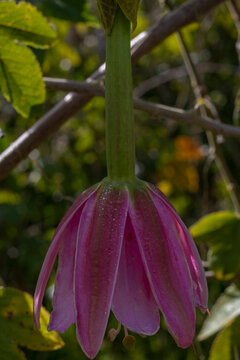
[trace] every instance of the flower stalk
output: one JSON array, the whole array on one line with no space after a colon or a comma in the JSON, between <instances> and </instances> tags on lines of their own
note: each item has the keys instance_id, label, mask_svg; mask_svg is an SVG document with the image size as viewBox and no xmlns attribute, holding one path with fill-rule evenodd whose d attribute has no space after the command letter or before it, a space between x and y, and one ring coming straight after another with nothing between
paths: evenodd
<instances>
[{"instance_id":1,"label":"flower stalk","mask_svg":"<svg viewBox=\"0 0 240 360\"><path fill-rule=\"evenodd\" d=\"M120 181L133 180L135 177L135 152L134 129L133 111L132 90L132 75L130 45L130 23L118 6L111 34L106 36L107 47L106 54L106 144L107 166L108 178L112 181Z\"/></svg>"}]
</instances>

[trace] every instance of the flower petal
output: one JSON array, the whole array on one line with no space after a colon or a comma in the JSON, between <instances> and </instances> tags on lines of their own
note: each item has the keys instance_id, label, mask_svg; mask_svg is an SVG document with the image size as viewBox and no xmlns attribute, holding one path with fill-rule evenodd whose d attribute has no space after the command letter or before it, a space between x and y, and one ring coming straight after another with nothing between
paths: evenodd
<instances>
[{"instance_id":1,"label":"flower petal","mask_svg":"<svg viewBox=\"0 0 240 360\"><path fill-rule=\"evenodd\" d=\"M75 269L75 302L76 314L77 336L80 344L84 351L90 358L94 358L101 346L110 311L120 257L128 206L128 193L126 189L112 188L105 186L98 194L97 200L90 198L83 209L79 230Z\"/></svg>"},{"instance_id":2,"label":"flower petal","mask_svg":"<svg viewBox=\"0 0 240 360\"><path fill-rule=\"evenodd\" d=\"M203 313L207 310L208 300L208 291L206 278L200 257L196 246L194 242L190 233L178 214L166 197L154 186L150 186L150 190L153 196L157 197L159 202L166 206L166 210L168 211L172 218L178 231L188 264L194 285L195 306L200 308Z\"/></svg>"},{"instance_id":3,"label":"flower petal","mask_svg":"<svg viewBox=\"0 0 240 360\"><path fill-rule=\"evenodd\" d=\"M38 279L34 295L33 308L33 312L34 322L37 327L40 327L40 311L45 290L52 268L61 245L63 233L67 225L72 218L76 211L82 206L92 193L96 191L99 185L95 185L85 191L79 196L65 215L59 224L56 230L50 246L44 260Z\"/></svg>"},{"instance_id":4,"label":"flower petal","mask_svg":"<svg viewBox=\"0 0 240 360\"><path fill-rule=\"evenodd\" d=\"M121 255L112 306L112 310L118 321L132 331L140 334L151 335L156 333L159 329L160 321L158 306L153 296L142 260L134 231L129 216L127 219L122 250Z\"/></svg>"},{"instance_id":5,"label":"flower petal","mask_svg":"<svg viewBox=\"0 0 240 360\"><path fill-rule=\"evenodd\" d=\"M146 190L138 190L133 193L133 200L130 204L129 212L136 235L143 261L151 284L160 308L164 316L170 331L174 337L178 345L184 348L189 346L192 342L195 330L195 311L193 301L193 293L191 277L185 257L175 225L171 217L163 206L153 199Z\"/></svg>"},{"instance_id":6,"label":"flower petal","mask_svg":"<svg viewBox=\"0 0 240 360\"><path fill-rule=\"evenodd\" d=\"M74 298L73 287L74 275L75 257L77 236L81 213L82 213L82 206L73 216L66 227L62 236L62 242L59 254L59 259L54 291L53 303L53 310L50 317L50 321L48 327L49 331L55 330L59 332L65 332L70 325L75 322Z\"/></svg>"}]
</instances>

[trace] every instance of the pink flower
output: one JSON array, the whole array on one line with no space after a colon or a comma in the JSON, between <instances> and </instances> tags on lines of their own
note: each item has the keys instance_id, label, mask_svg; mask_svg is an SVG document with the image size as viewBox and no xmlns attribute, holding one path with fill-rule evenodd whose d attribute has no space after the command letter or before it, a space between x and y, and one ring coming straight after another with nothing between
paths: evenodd
<instances>
[{"instance_id":1,"label":"pink flower","mask_svg":"<svg viewBox=\"0 0 240 360\"><path fill-rule=\"evenodd\" d=\"M48 329L64 332L72 323L76 323L77 338L83 350L89 358L94 358L100 349L111 309L119 322L133 332L148 335L156 334L160 325L159 308L166 321L169 330L179 346L185 348L192 344L195 331L195 307L199 307L204 312L207 308L207 287L204 272L198 252L189 232L166 197L154 186L139 180L134 183L116 185L105 180L103 182L87 190L77 199L59 224L43 264L38 280L34 297L34 317L36 325L39 326L39 313L46 285L56 257L59 253L59 260L53 302L53 308Z\"/></svg>"}]
</instances>

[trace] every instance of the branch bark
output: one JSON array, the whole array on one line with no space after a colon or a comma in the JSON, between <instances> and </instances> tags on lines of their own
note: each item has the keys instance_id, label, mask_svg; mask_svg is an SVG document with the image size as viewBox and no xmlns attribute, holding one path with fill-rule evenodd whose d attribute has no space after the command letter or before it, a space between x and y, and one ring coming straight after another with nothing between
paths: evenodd
<instances>
[{"instance_id":1,"label":"branch bark","mask_svg":"<svg viewBox=\"0 0 240 360\"><path fill-rule=\"evenodd\" d=\"M134 108L144 111L148 113L155 118L161 119L165 119L174 120L178 122L198 126L213 133L217 135L222 135L226 137L234 137L240 139L240 127L237 127L215 121L209 117L200 115L199 111L196 109L188 111L183 111L185 110L170 107L163 105L157 104L134 98Z\"/></svg>"},{"instance_id":2,"label":"branch bark","mask_svg":"<svg viewBox=\"0 0 240 360\"><path fill-rule=\"evenodd\" d=\"M217 135L222 135L225 137L232 137L240 139L240 127L233 126L226 124L218 122L206 116L201 116L198 110L194 109L187 111L173 107L171 107L142 100L136 97L133 98L134 104L135 109L141 110L147 112L153 117L157 119L167 119L176 121L182 123L184 123L201 127L202 129L209 130ZM62 79L44 78L47 88L54 90L71 91L81 92L84 91L89 92L93 95L100 96L104 96L104 87L99 84L98 82L90 83L74 81L69 81Z\"/></svg>"},{"instance_id":3,"label":"branch bark","mask_svg":"<svg viewBox=\"0 0 240 360\"><path fill-rule=\"evenodd\" d=\"M19 162L25 158L33 149L37 147L46 139L60 128L63 123L91 100L92 96L88 93L84 94L74 93L70 93L64 97L64 99L54 107L34 124L30 129L25 132L4 151L0 156L0 179L4 178L9 172L17 166ZM137 36L132 42L132 59L134 65L140 58L149 52L157 45L180 28L198 20L219 5L225 0L190 0L172 12L163 19L155 26ZM88 78L88 82L98 80L104 77L105 69L105 65L102 65L92 76Z\"/></svg>"}]
</instances>

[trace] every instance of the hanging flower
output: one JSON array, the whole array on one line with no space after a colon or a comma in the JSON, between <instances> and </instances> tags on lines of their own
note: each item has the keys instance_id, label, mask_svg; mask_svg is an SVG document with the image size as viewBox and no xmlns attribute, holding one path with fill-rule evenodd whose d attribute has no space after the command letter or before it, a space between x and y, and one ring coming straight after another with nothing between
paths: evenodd
<instances>
[{"instance_id":1,"label":"hanging flower","mask_svg":"<svg viewBox=\"0 0 240 360\"><path fill-rule=\"evenodd\" d=\"M134 182L117 184L104 180L103 182L85 191L75 202L59 224L45 259L39 276L34 297L34 317L36 325L40 327L39 320L40 310L45 288L57 254L59 254L59 260L53 300L53 308L48 329L63 332L75 322L78 341L88 357L94 358L100 349L111 309L119 322L132 331L140 334L151 335L158 331L160 324L159 308L164 317L170 332L179 346L185 348L192 344L195 331L195 306L203 312L207 309L207 287L204 272L198 252L189 232L166 197L153 185L138 180Z\"/></svg>"}]
</instances>

